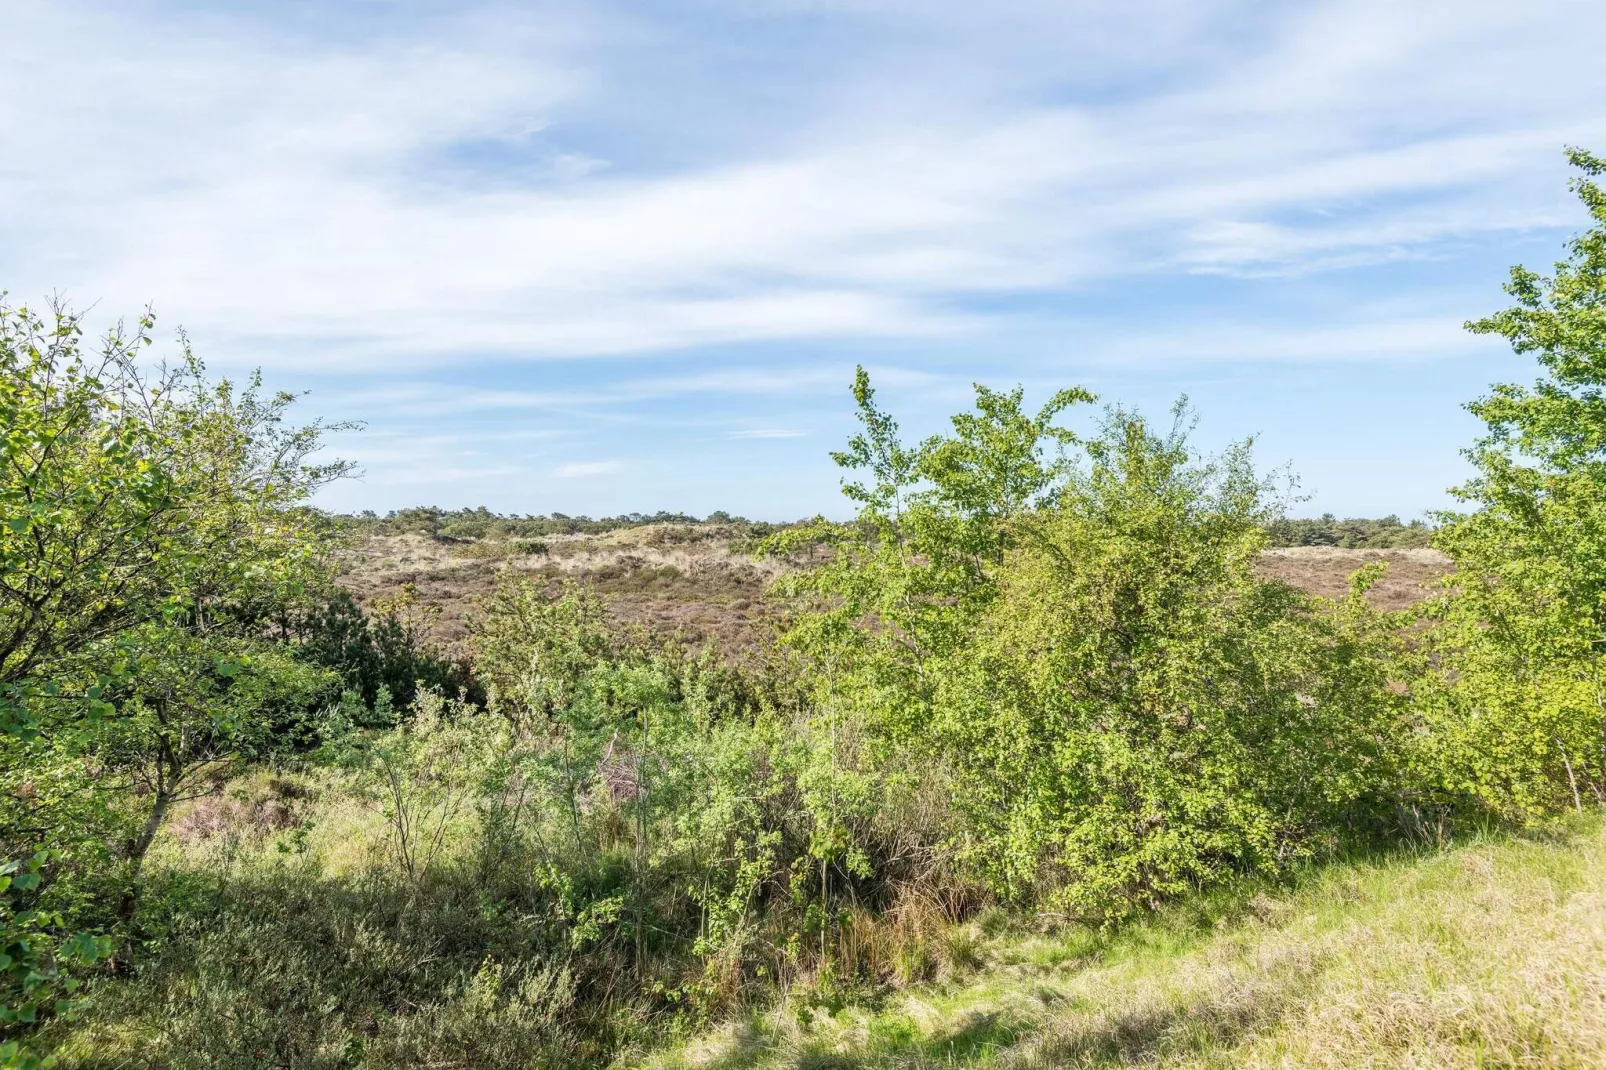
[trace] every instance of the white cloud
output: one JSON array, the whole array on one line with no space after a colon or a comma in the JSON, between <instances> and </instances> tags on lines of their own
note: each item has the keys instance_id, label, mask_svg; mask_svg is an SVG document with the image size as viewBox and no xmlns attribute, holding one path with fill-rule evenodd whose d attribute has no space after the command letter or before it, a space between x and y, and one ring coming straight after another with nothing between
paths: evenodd
<instances>
[{"instance_id":1,"label":"white cloud","mask_svg":"<svg viewBox=\"0 0 1606 1070\"><path fill-rule=\"evenodd\" d=\"M567 479L584 478L615 474L623 471L626 467L625 462L617 460L602 460L604 461L578 462L562 464L553 469L552 475L558 478Z\"/></svg>"},{"instance_id":2,"label":"white cloud","mask_svg":"<svg viewBox=\"0 0 1606 1070\"><path fill-rule=\"evenodd\" d=\"M1368 320L1364 322L1281 327L1238 321L1190 324L1186 328L1167 330L1136 330L1108 337L1091 347L1086 357L1091 363L1129 367L1141 365L1254 363L1261 362L1298 363L1322 361L1371 362L1429 359L1488 350L1491 342L1468 334L1457 321L1448 318L1428 317L1413 319Z\"/></svg>"},{"instance_id":3,"label":"white cloud","mask_svg":"<svg viewBox=\"0 0 1606 1070\"><path fill-rule=\"evenodd\" d=\"M121 311L152 301L215 353L285 369L388 368L452 363L467 354L504 358L622 354L771 340L944 337L990 323L972 298L1073 289L1086 280L1133 272L1294 273L1430 254L1443 242L1557 222L1559 143L1606 139L1594 105L1606 87L1599 55L1606 17L1565 0L1527 4L1335 1L1282 10L1236 4L1077 5L1010 3L998 10L885 2L836 5L886 26L918 26L924 58L957 56L971 34L989 58L977 79L948 77L891 48L844 75L853 100L822 94L792 135L634 167L606 157L607 130L584 130L604 148L566 146L549 132L656 101L615 99L636 55L611 42L620 19L559 10L508 22L465 17L356 46L275 36L242 25L132 22L103 9L57 5L14 18L0 92L26 118L0 172L0 269L15 293L61 288ZM1068 54L1092 61L1116 89L1078 103L1057 93ZM509 152L488 182L467 179L440 160ZM689 139L722 115L673 115Z\"/></svg>"}]
</instances>

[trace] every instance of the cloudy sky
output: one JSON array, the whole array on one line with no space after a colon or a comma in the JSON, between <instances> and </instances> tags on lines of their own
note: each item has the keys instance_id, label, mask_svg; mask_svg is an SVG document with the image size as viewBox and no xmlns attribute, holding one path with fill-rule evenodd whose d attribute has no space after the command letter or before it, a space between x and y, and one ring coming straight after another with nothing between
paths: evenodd
<instances>
[{"instance_id":1,"label":"cloudy sky","mask_svg":"<svg viewBox=\"0 0 1606 1070\"><path fill-rule=\"evenodd\" d=\"M1311 498L1299 511L1419 516L1462 474L1457 452L1476 428L1458 406L1494 379L1528 376L1528 363L1459 324L1499 307L1509 264L1548 265L1584 217L1567 192L1563 145L1606 146L1606 6L1595 0L1284 0L660 0L630 3L268 2L0 0L5 36L0 72L0 286L14 303L62 292L105 322L153 303L163 330L183 326L216 372L262 368L272 385L308 391L305 413L368 423L336 444L366 475L326 494L332 508L483 504L514 512L729 511L770 518L843 512L828 454L849 433L851 368L863 362L911 436L935 430L978 380L1043 396L1074 382L1157 415L1184 392L1200 411L1202 447L1255 433L1264 464L1292 463Z\"/></svg>"}]
</instances>

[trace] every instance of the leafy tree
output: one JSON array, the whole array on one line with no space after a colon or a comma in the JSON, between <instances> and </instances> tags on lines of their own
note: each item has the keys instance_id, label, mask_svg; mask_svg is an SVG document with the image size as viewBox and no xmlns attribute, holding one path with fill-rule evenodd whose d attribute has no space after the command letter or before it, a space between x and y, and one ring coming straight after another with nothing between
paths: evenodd
<instances>
[{"instance_id":1,"label":"leafy tree","mask_svg":"<svg viewBox=\"0 0 1606 1070\"><path fill-rule=\"evenodd\" d=\"M932 736L958 775L958 797L969 822L965 855L1012 898L1048 898L1083 916L1110 917L1242 870L1276 871L1331 836L1357 801L1382 796L1390 781L1387 634L1366 608L1360 586L1341 612L1325 614L1301 591L1257 578L1253 565L1276 502L1253 469L1247 443L1210 462L1194 457L1181 425L1157 436L1141 418L1115 409L1100 435L1086 442L1087 466L1069 477L1052 505L1025 520L1030 532L1001 563L998 596L983 613L963 654L943 667Z\"/></svg>"},{"instance_id":2,"label":"leafy tree","mask_svg":"<svg viewBox=\"0 0 1606 1070\"><path fill-rule=\"evenodd\" d=\"M153 625L118 639L117 656L128 663L123 677L109 694L119 708L93 740L89 751L102 771L102 791L120 782L127 794L134 823L123 853L126 869L118 916L125 921L131 918L137 901L144 858L174 804L206 794L249 764L315 738L316 729L304 723L307 712L336 698L334 676L296 660L282 647L251 640L198 635L190 629Z\"/></svg>"},{"instance_id":3,"label":"leafy tree","mask_svg":"<svg viewBox=\"0 0 1606 1070\"><path fill-rule=\"evenodd\" d=\"M84 859L65 850L87 840L76 819L107 816L120 805L98 769L96 750L141 737L162 751L163 778L204 754L187 748L220 738L222 709L200 700L204 675L182 666L216 664L219 642L260 629L261 606L292 604L329 577L324 524L304 505L312 490L350 471L342 462L312 463L328 424L287 425L292 394L266 395L255 377L240 391L227 381L212 384L185 342L175 363L146 367L139 363L154 324L147 314L132 331L114 329L97 348L86 346L80 316L58 305L44 314L0 304L0 736L6 790L25 802L2 811L21 823L0 830L0 842L22 857L48 858L40 871L57 878L27 893L73 903L79 897L70 878ZM47 991L3 973L0 997L14 1021L48 1012ZM200 704L152 734L162 702L141 687L167 673L166 694L185 693ZM143 661L128 650L153 636L196 647L188 661ZM18 934L45 914L32 907L11 912L5 940L38 940ZM100 945L63 938L61 965ZM36 976L57 977L61 971L47 963ZM72 925L69 914L56 913L54 926Z\"/></svg>"},{"instance_id":4,"label":"leafy tree","mask_svg":"<svg viewBox=\"0 0 1606 1070\"><path fill-rule=\"evenodd\" d=\"M200 630L228 602L271 595L286 602L322 575L316 516L299 508L314 489L351 471L347 464L310 462L330 427L315 421L296 428L284 424L292 394L263 395L255 378L239 393L226 381L212 385L186 344L177 363L146 374L135 359L150 341L151 317L143 317L132 332L113 331L95 351L85 351L80 316L58 307L46 318L24 308L0 307L0 690L0 729L27 734L37 730L25 701L33 689L93 645L140 623L189 615Z\"/></svg>"},{"instance_id":5,"label":"leafy tree","mask_svg":"<svg viewBox=\"0 0 1606 1070\"><path fill-rule=\"evenodd\" d=\"M1442 669L1423 684L1423 711L1433 731L1431 768L1443 788L1514 817L1531 817L1562 805L1579 805L1586 789L1606 798L1606 688L1599 665L1606 629L1606 194L1597 181L1606 171L1606 161L1575 148L1567 156L1581 174L1571 183L1595 225L1568 243L1569 254L1548 277L1522 267L1513 268L1506 290L1517 302L1511 308L1467 325L1472 332L1505 336L1516 352L1536 357L1541 375L1530 385L1502 384L1467 407L1486 424L1485 434L1466 452L1478 473L1454 492L1472 511L1447 520L1436 541L1457 563L1452 589L1434 608L1442 623L1432 634Z\"/></svg>"},{"instance_id":6,"label":"leafy tree","mask_svg":"<svg viewBox=\"0 0 1606 1070\"><path fill-rule=\"evenodd\" d=\"M855 522L841 526L818 522L779 533L766 544L770 552L785 554L824 543L831 554L823 563L782 578L780 588L804 608L790 626L787 642L807 659L814 716L802 729L802 757L792 765L812 827L809 852L818 865L819 898L827 899L834 866L842 880L869 877L874 841L885 835L890 798L916 791L920 765L913 760L932 726L934 689L941 666L963 648L980 612L995 595L996 565L1025 528L1012 523L1048 502L1065 469L1063 451L1076 437L1055 422L1070 407L1093 399L1079 388L1062 391L1035 413L1025 411L1023 391L998 392L976 385L976 411L955 416L952 436L935 436L912 448L900 442L896 420L878 406L868 375L861 367L852 386L861 429L834 458L841 467L863 475L844 482L844 493L860 507ZM897 851L915 865L928 865L944 832L908 825L909 841Z\"/></svg>"},{"instance_id":7,"label":"leafy tree","mask_svg":"<svg viewBox=\"0 0 1606 1070\"><path fill-rule=\"evenodd\" d=\"M1385 690L1392 655L1384 626L1357 593L1340 612L1325 614L1299 591L1257 579L1252 564L1280 504L1253 470L1246 445L1211 463L1194 457L1182 423L1162 437L1139 418L1115 409L1097 436L1086 440L1055 422L1069 406L1092 399L1084 390L1064 390L1034 415L1023 408L1023 394L977 388L976 410L953 418L953 432L906 448L861 373L854 388L864 429L836 459L869 477L844 487L862 509L855 524L798 529L773 540L780 552L808 539L832 545L827 563L782 580L802 609L787 637L814 668L812 754L798 781L816 825L814 854L852 873L866 873L872 838L890 799L928 783L947 783L954 812L930 830L916 851L931 860L949 852L1007 897L1055 897L1078 912L1105 917L1241 869L1276 869L1330 837L1356 806L1385 795L1393 772L1385 756L1400 706Z\"/></svg>"}]
</instances>

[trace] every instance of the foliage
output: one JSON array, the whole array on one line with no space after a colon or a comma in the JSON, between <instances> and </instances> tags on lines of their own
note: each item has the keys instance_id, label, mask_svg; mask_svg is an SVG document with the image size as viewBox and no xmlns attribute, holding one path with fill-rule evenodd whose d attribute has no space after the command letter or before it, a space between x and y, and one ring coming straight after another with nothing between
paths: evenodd
<instances>
[{"instance_id":1,"label":"foliage","mask_svg":"<svg viewBox=\"0 0 1606 1070\"><path fill-rule=\"evenodd\" d=\"M615 660L617 639L608 622L603 602L587 588L569 582L554 599L526 581L499 585L488 606L486 620L477 637L476 664L479 675L486 683L490 707L518 724L533 718L543 723L566 712L589 670Z\"/></svg>"},{"instance_id":2,"label":"foliage","mask_svg":"<svg viewBox=\"0 0 1606 1070\"><path fill-rule=\"evenodd\" d=\"M1606 845L1598 815L1544 835L1489 834L1303 868L1288 882L1249 880L1180 901L1113 931L1074 925L1007 927L964 925L981 963L974 974L911 987L896 998L855 999L831 1012L789 1015L757 1008L726 1028L706 1031L631 1064L659 1070L717 1067L745 1070L798 1070L826 1066L897 1070L967 1067L977 1070L1270 1068L1437 1067L1586 1067L1606 1063L1606 1008L1597 997L1606 981Z\"/></svg>"},{"instance_id":3,"label":"foliage","mask_svg":"<svg viewBox=\"0 0 1606 1070\"><path fill-rule=\"evenodd\" d=\"M257 637L268 619L328 581L327 527L304 503L313 490L350 469L311 461L329 425L286 425L292 394L265 395L255 377L238 391L227 381L212 384L185 343L176 362L151 368L138 363L153 325L147 314L132 331L113 330L96 350L85 347L80 317L59 305L46 315L0 305L0 734L7 793L0 838L13 861L47 852L49 881L32 892L43 906L11 911L4 937L13 946L56 946L45 976L65 987L68 967L86 965L101 938L71 934L79 923L108 919L110 902L128 902L148 836L137 833L117 859L105 847L146 805L119 791L138 770L155 777L157 824L167 790L224 753L257 753L247 721L295 699L282 676L260 689L258 704L240 701L251 673L224 685L241 643ZM21 996L7 992L8 1007L33 1006L25 983Z\"/></svg>"},{"instance_id":4,"label":"foliage","mask_svg":"<svg viewBox=\"0 0 1606 1070\"><path fill-rule=\"evenodd\" d=\"M194 870L169 871L148 897L147 924L165 934L128 980L103 980L91 990L94 1014L82 1023L53 1026L46 1034L63 1063L78 1067L249 1068L272 1066L405 1068L426 1065L496 1070L599 1065L616 1036L597 998L599 977L587 974L583 982L565 970L566 951L555 928L551 897L512 898L496 907L463 869L438 872L424 893L382 871L342 880L326 874L309 858L272 853L251 859L226 879Z\"/></svg>"},{"instance_id":5,"label":"foliage","mask_svg":"<svg viewBox=\"0 0 1606 1070\"><path fill-rule=\"evenodd\" d=\"M1241 869L1281 869L1348 821L1352 804L1388 793L1392 774L1385 756L1397 713L1385 690L1390 659L1386 625L1369 612L1360 591L1336 614L1287 587L1258 580L1251 566L1278 505L1253 472L1246 445L1213 462L1199 462L1187 447L1184 425L1157 437L1139 417L1114 409L1092 439L1054 425L1059 412L1091 395L1065 390L1034 416L1022 411L1022 395L977 388L977 412L954 418L954 433L904 448L861 373L855 392L865 430L837 461L871 476L845 489L862 507L857 524L824 532L834 542L832 561L787 583L811 603L788 637L817 667L819 718L850 725L856 752L847 770L833 744L827 763L834 808L848 824L882 807L885 789L929 777L948 777L960 812L923 847L935 859L946 851L1011 900L1052 899L1079 913L1105 918ZM851 861L855 849L840 829L831 838Z\"/></svg>"},{"instance_id":6,"label":"foliage","mask_svg":"<svg viewBox=\"0 0 1606 1070\"><path fill-rule=\"evenodd\" d=\"M974 641L941 673L932 733L956 771L970 839L966 852L1011 899L1054 900L1081 916L1116 916L1245 869L1278 872L1348 823L1354 803L1386 795L1390 786L1389 742L1397 737L1387 696L1388 634L1364 603L1365 575L1344 607L1326 612L1298 590L1257 579L1254 569L1267 502L1244 446L1211 463L1195 461L1179 428L1157 437L1139 417L1115 410L1100 435L1088 443L1089 466L1066 481L1053 508L1025 521L1026 531L1000 571L998 596L980 616Z\"/></svg>"},{"instance_id":7,"label":"foliage","mask_svg":"<svg viewBox=\"0 0 1606 1070\"><path fill-rule=\"evenodd\" d=\"M474 801L474 789L486 763L486 748L506 747L499 734L478 722L476 709L462 702L451 706L436 692L423 692L408 729L367 735L332 733L328 745L357 775L357 792L376 806L386 821L392 859L411 884L420 885L428 877L455 819Z\"/></svg>"},{"instance_id":8,"label":"foliage","mask_svg":"<svg viewBox=\"0 0 1606 1070\"><path fill-rule=\"evenodd\" d=\"M1419 519L1403 524L1397 516L1391 515L1379 519L1351 518L1339 519L1329 512L1315 518L1275 517L1265 524L1269 545L1275 547L1316 546L1334 546L1351 549L1404 549L1427 547L1430 543L1434 529Z\"/></svg>"},{"instance_id":9,"label":"foliage","mask_svg":"<svg viewBox=\"0 0 1606 1070\"><path fill-rule=\"evenodd\" d=\"M118 915L127 921L138 895L144 858L173 806L208 793L252 762L265 760L317 737L317 727L307 724L308 713L334 698L335 682L330 675L295 660L283 648L251 640L197 634L184 628L149 626L119 639L116 652L128 665L120 683L109 695L120 709L95 736L88 750L100 769L100 791L125 791L127 810L142 819L123 850L128 872Z\"/></svg>"},{"instance_id":10,"label":"foliage","mask_svg":"<svg viewBox=\"0 0 1606 1070\"><path fill-rule=\"evenodd\" d=\"M0 712L6 731L36 733L25 696L91 646L142 622L188 615L201 620L221 606L264 598L288 602L319 575L315 516L295 510L313 489L349 471L343 464L315 465L308 460L329 428L315 422L295 429L283 425L293 395L263 396L255 379L238 394L227 381L212 386L187 346L176 364L144 374L135 359L150 340L148 315L131 334L112 332L97 353L83 350L80 317L58 307L47 320L22 307L0 310L0 557L0 685L7 690Z\"/></svg>"},{"instance_id":11,"label":"foliage","mask_svg":"<svg viewBox=\"0 0 1606 1070\"><path fill-rule=\"evenodd\" d=\"M1456 561L1452 587L1433 609L1440 624L1429 633L1439 669L1422 682L1423 710L1432 740L1428 773L1442 789L1508 817L1531 820L1563 806L1581 806L1584 792L1606 798L1606 696L1598 662L1606 635L1606 284L1606 192L1594 181L1606 172L1606 162L1575 149L1569 159L1583 174L1572 184L1595 226L1569 242L1569 255L1549 278L1517 266L1506 288L1515 306L1467 326L1476 333L1504 335L1517 352L1536 356L1542 375L1530 386L1503 383L1467 407L1486 424L1486 433L1467 453L1478 473L1454 493L1474 511L1448 518L1435 542Z\"/></svg>"},{"instance_id":12,"label":"foliage","mask_svg":"<svg viewBox=\"0 0 1606 1070\"><path fill-rule=\"evenodd\" d=\"M484 701L477 681L467 662L441 654L427 639L428 618L417 609L416 589L408 585L392 598L379 600L371 614L364 611L347 591L335 589L297 615L289 628L298 658L334 671L360 698L370 715L385 706L380 697L383 691L395 707L411 706L420 687L452 695L464 694L474 701ZM376 723L385 723L383 712Z\"/></svg>"},{"instance_id":13,"label":"foliage","mask_svg":"<svg viewBox=\"0 0 1606 1070\"><path fill-rule=\"evenodd\" d=\"M0 310L4 361L0 557L0 1061L26 1066L48 1051L81 1066L620 1066L643 1046L778 997L798 1013L737 1035L715 1062L748 1066L787 1031L800 1065L841 1061L845 1051L919 1065L984 1060L1012 1044L1023 1059L1087 1064L1255 1056L1268 1062L1415 1058L1344 1039L1327 1049L1281 1024L1301 1006L1350 997L1323 979L1329 962L1357 972L1365 989L1440 998L1422 975L1523 1000L1531 981L1507 925L1448 917L1435 896L1393 928L1351 908L1371 879L1355 867L1329 901L1282 895L1308 863L1380 840L1466 835L1467 817L1532 823L1606 797L1606 163L1578 151L1576 188L1596 222L1549 278L1516 269L1514 308L1470 326L1535 354L1543 371L1534 386L1503 385L1470 406L1488 431L1468 453L1478 472L1433 535L1457 572L1419 617L1371 609L1372 564L1334 602L1260 577L1256 556L1268 545L1420 546L1430 529L1397 520L1287 519L1277 483L1256 473L1249 442L1203 457L1183 402L1167 431L1118 406L1082 423L1078 387L1028 409L1024 393L978 387L944 433L906 445L861 368L853 385L860 429L835 456L858 514L850 522L762 525L676 515L504 517L484 509L323 518L306 495L345 470L310 463L324 427L285 428L289 397L209 385L190 354L147 379L133 361L150 328L112 336L98 356L82 354L76 318ZM544 547L543 539L652 524L657 544L764 537L783 565L784 643L734 662L622 626L594 590L503 575L471 643L472 665L436 651L413 590L371 607L330 589L330 541L341 532ZM952 994L1003 958L1044 983L1016 1009L939 1031L895 1011L827 1044L804 1035L880 985L941 979ZM1384 939L1499 939L1513 977L1499 986L1435 957L1375 978L1355 961L1356 925ZM1585 1048L1545 1023L1457 1030L1420 1051L1523 1061L1522 1036L1586 1063ZM1591 1030L1589 987L1533 984ZM1543 909L1558 918L1560 870L1544 877ZM1581 977L1594 947L1557 956ZM1148 969L1158 957L1189 958L1180 975ZM268 783L294 805L248 803ZM1467 852L1456 874L1488 874Z\"/></svg>"},{"instance_id":14,"label":"foliage","mask_svg":"<svg viewBox=\"0 0 1606 1070\"><path fill-rule=\"evenodd\" d=\"M68 1016L76 1009L73 997L82 983L77 975L110 955L110 942L105 938L82 933L60 936L64 923L60 915L40 908L38 901L43 870L55 859L50 851L42 850L23 860L0 863L0 933L4 933L0 949L0 1066L25 1068L38 1063L17 1038L49 1015Z\"/></svg>"}]
</instances>

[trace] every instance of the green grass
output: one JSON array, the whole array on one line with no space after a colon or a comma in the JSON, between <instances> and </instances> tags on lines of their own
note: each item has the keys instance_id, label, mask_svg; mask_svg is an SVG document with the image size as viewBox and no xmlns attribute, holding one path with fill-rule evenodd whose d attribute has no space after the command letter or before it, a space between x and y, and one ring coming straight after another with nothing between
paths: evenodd
<instances>
[{"instance_id":1,"label":"green grass","mask_svg":"<svg viewBox=\"0 0 1606 1070\"><path fill-rule=\"evenodd\" d=\"M1194 899L1113 934L1071 927L1047 935L979 937L983 964L968 973L835 1011L792 1005L761 1012L667 1052L629 1060L658 1069L767 1070L842 1067L1211 1067L1244 1066L1351 1067L1606 1067L1606 823L1591 817L1543 833L1481 837L1452 847L1320 867L1284 889L1242 889Z\"/></svg>"}]
</instances>

